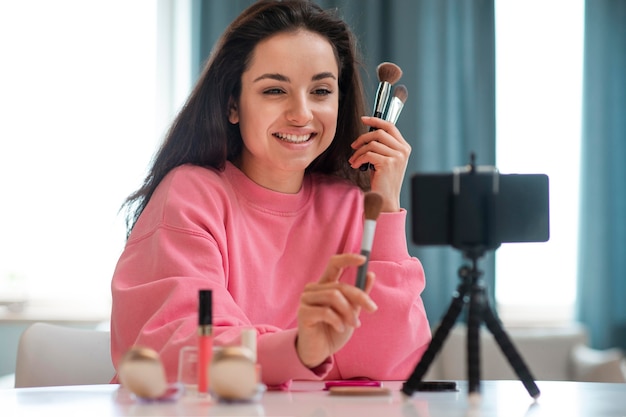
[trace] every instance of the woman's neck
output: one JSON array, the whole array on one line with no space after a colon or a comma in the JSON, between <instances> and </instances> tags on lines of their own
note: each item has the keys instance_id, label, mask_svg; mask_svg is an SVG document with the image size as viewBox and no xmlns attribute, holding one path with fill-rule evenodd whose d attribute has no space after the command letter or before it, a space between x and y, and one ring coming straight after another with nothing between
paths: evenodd
<instances>
[{"instance_id":1,"label":"woman's neck","mask_svg":"<svg viewBox=\"0 0 626 417\"><path fill-rule=\"evenodd\" d=\"M253 164L243 163L241 156L232 161L235 166L240 170L251 180L262 187L278 192L289 194L295 194L299 192L302 187L304 176L304 170L300 171L289 171L277 169L271 169Z\"/></svg>"}]
</instances>

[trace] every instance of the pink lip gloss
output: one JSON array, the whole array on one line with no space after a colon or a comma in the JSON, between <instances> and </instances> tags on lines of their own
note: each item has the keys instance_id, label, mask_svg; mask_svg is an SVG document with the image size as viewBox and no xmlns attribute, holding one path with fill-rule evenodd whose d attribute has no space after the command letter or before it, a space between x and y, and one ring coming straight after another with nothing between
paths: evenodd
<instances>
[{"instance_id":1,"label":"pink lip gloss","mask_svg":"<svg viewBox=\"0 0 626 417\"><path fill-rule=\"evenodd\" d=\"M209 369L212 359L213 350L212 327L212 290L199 290L198 325L198 394L209 393Z\"/></svg>"}]
</instances>

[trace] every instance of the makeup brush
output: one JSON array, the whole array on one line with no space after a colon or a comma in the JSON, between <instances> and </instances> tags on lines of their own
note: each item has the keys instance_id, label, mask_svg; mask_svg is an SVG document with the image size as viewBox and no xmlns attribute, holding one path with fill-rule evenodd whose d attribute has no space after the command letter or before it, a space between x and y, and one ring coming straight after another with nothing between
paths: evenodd
<instances>
[{"instance_id":1,"label":"makeup brush","mask_svg":"<svg viewBox=\"0 0 626 417\"><path fill-rule=\"evenodd\" d=\"M383 62L377 66L377 73L379 81L379 85L376 93L373 113L373 117L383 118L390 98L392 86L402 77L402 69L397 65L390 62ZM365 163L360 166L360 171L365 171L369 168L373 168L373 164ZM375 130L374 128L370 128L370 131Z\"/></svg>"},{"instance_id":2,"label":"makeup brush","mask_svg":"<svg viewBox=\"0 0 626 417\"><path fill-rule=\"evenodd\" d=\"M365 215L364 228L362 239L361 254L366 257L365 263L359 266L356 279L356 286L361 289L365 289L367 268L369 257L372 247L377 219L382 208L383 200L379 193L371 192L367 192L364 197L364 211Z\"/></svg>"},{"instance_id":3,"label":"makeup brush","mask_svg":"<svg viewBox=\"0 0 626 417\"><path fill-rule=\"evenodd\" d=\"M377 73L379 81L379 84L376 95L373 113L373 117L382 118L385 113L386 108L388 104L392 88L392 87L402 76L403 72L399 66L390 62L383 62L377 66ZM370 128L370 130L374 130L374 128Z\"/></svg>"},{"instance_id":4,"label":"makeup brush","mask_svg":"<svg viewBox=\"0 0 626 417\"><path fill-rule=\"evenodd\" d=\"M168 386L163 365L157 352L153 349L141 346L132 346L124 355L121 360L118 372L120 384L138 397L145 399L155 399L161 397L167 390Z\"/></svg>"},{"instance_id":5,"label":"makeup brush","mask_svg":"<svg viewBox=\"0 0 626 417\"><path fill-rule=\"evenodd\" d=\"M392 122L395 125L397 121L405 103L408 97L408 91L405 85L398 85L394 90L394 92L389 104L387 111L385 115L385 120Z\"/></svg>"}]
</instances>

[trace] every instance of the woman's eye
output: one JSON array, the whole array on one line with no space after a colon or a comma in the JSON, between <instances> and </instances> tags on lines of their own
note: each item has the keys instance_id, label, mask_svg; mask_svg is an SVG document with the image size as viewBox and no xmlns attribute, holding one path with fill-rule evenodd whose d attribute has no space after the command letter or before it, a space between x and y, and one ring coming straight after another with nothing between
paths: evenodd
<instances>
[{"instance_id":1,"label":"woman's eye","mask_svg":"<svg viewBox=\"0 0 626 417\"><path fill-rule=\"evenodd\" d=\"M320 89L316 89L313 93L316 95L324 96L332 94L332 91L328 90L330 89L321 88Z\"/></svg>"},{"instance_id":2,"label":"woman's eye","mask_svg":"<svg viewBox=\"0 0 626 417\"><path fill-rule=\"evenodd\" d=\"M270 89L264 90L264 92L262 93L269 95L278 95L283 93L283 90L278 88L272 88Z\"/></svg>"}]
</instances>

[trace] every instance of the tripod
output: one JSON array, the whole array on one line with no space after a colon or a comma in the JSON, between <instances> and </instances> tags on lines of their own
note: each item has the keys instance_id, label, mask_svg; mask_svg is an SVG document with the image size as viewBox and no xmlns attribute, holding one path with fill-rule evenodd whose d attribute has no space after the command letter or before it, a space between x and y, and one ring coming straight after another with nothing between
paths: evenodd
<instances>
[{"instance_id":1,"label":"tripod","mask_svg":"<svg viewBox=\"0 0 626 417\"><path fill-rule=\"evenodd\" d=\"M483 253L479 250L468 250L465 254L467 258L471 259L471 267L466 265L461 267L458 272L461 282L453 296L452 301L433 337L428 347L409 378L403 385L402 392L408 396L419 390L423 377L440 349L462 310L463 306L469 301L467 343L468 379L468 394L478 394L480 390L480 356L479 335L480 325L483 320L505 356L530 395L535 399L539 398L540 392L527 366L491 309L485 292L485 288L480 279L482 272L478 269L477 260Z\"/></svg>"}]
</instances>

